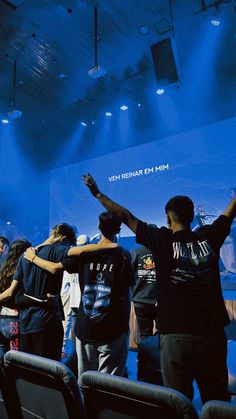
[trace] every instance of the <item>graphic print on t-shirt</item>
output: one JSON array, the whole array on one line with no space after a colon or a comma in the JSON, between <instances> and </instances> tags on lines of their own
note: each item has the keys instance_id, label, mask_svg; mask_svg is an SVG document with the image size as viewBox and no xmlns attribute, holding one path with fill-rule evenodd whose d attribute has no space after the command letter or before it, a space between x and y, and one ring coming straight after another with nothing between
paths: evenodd
<instances>
[{"instance_id":1,"label":"graphic print on t-shirt","mask_svg":"<svg viewBox=\"0 0 236 419\"><path fill-rule=\"evenodd\" d=\"M91 318L97 317L104 313L110 307L111 297L111 287L105 283L106 279L103 272L107 269L111 272L113 265L108 266L106 263L102 267L100 264L96 264L90 263L90 271L93 271L94 273L92 280L90 278L90 283L85 285L82 297L83 309L86 315L87 315ZM95 271L101 269L103 270L98 272Z\"/></svg>"},{"instance_id":2,"label":"graphic print on t-shirt","mask_svg":"<svg viewBox=\"0 0 236 419\"><path fill-rule=\"evenodd\" d=\"M199 241L186 243L180 242L173 242L173 257L175 266L171 274L171 282L175 284L187 284L192 285L194 281L196 284L205 283L205 284L211 282L213 273L210 266L215 256L215 254L211 246L207 240Z\"/></svg>"},{"instance_id":3,"label":"graphic print on t-shirt","mask_svg":"<svg viewBox=\"0 0 236 419\"><path fill-rule=\"evenodd\" d=\"M139 277L140 278L145 281L156 281L156 275L155 266L152 254L144 254L146 255L142 256L140 261L138 265L138 271L137 273Z\"/></svg>"}]
</instances>

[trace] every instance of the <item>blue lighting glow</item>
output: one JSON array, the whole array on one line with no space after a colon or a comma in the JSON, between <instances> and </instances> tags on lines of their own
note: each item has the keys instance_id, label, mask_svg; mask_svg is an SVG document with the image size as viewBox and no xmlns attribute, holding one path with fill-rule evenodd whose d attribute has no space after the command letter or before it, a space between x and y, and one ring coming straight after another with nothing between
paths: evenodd
<instances>
[{"instance_id":1,"label":"blue lighting glow","mask_svg":"<svg viewBox=\"0 0 236 419\"><path fill-rule=\"evenodd\" d=\"M137 106L139 109L141 107L141 103L138 103Z\"/></svg>"},{"instance_id":2,"label":"blue lighting glow","mask_svg":"<svg viewBox=\"0 0 236 419\"><path fill-rule=\"evenodd\" d=\"M128 106L127 105L124 105L120 106L120 108L123 112L124 111L128 110Z\"/></svg>"},{"instance_id":3,"label":"blue lighting glow","mask_svg":"<svg viewBox=\"0 0 236 419\"><path fill-rule=\"evenodd\" d=\"M2 119L2 123L4 124L8 124L9 122L9 120L7 119Z\"/></svg>"},{"instance_id":4,"label":"blue lighting glow","mask_svg":"<svg viewBox=\"0 0 236 419\"><path fill-rule=\"evenodd\" d=\"M160 95L164 94L165 90L161 88L162 89L157 89L156 92L156 94Z\"/></svg>"},{"instance_id":5,"label":"blue lighting glow","mask_svg":"<svg viewBox=\"0 0 236 419\"><path fill-rule=\"evenodd\" d=\"M83 126L87 126L88 125L84 122L81 122L82 127Z\"/></svg>"},{"instance_id":6,"label":"blue lighting glow","mask_svg":"<svg viewBox=\"0 0 236 419\"><path fill-rule=\"evenodd\" d=\"M112 113L111 112L107 112L105 113L106 117L111 117L112 115Z\"/></svg>"}]
</instances>

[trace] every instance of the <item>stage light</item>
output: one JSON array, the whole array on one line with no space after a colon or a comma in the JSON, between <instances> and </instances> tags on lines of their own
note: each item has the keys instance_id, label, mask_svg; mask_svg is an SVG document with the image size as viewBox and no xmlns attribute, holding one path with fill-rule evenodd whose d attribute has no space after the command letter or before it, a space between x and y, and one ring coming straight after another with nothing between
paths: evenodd
<instances>
[{"instance_id":1,"label":"stage light","mask_svg":"<svg viewBox=\"0 0 236 419\"><path fill-rule=\"evenodd\" d=\"M7 119L2 119L2 123L5 124L9 124L9 120Z\"/></svg>"},{"instance_id":2,"label":"stage light","mask_svg":"<svg viewBox=\"0 0 236 419\"><path fill-rule=\"evenodd\" d=\"M120 106L120 109L123 111L125 111L129 108L128 107L127 105L124 105Z\"/></svg>"},{"instance_id":3,"label":"stage light","mask_svg":"<svg viewBox=\"0 0 236 419\"><path fill-rule=\"evenodd\" d=\"M82 127L83 126L87 126L88 125L84 122L81 122Z\"/></svg>"},{"instance_id":4,"label":"stage light","mask_svg":"<svg viewBox=\"0 0 236 419\"><path fill-rule=\"evenodd\" d=\"M139 109L141 107L141 103L138 103L137 106Z\"/></svg>"},{"instance_id":5,"label":"stage light","mask_svg":"<svg viewBox=\"0 0 236 419\"><path fill-rule=\"evenodd\" d=\"M111 117L112 115L112 113L111 112L107 112L105 113L106 117Z\"/></svg>"},{"instance_id":6,"label":"stage light","mask_svg":"<svg viewBox=\"0 0 236 419\"><path fill-rule=\"evenodd\" d=\"M221 22L219 21L221 20L216 19L212 19L211 22L212 25L217 27L218 26L219 26Z\"/></svg>"},{"instance_id":7,"label":"stage light","mask_svg":"<svg viewBox=\"0 0 236 419\"><path fill-rule=\"evenodd\" d=\"M6 224L9 225L12 223L9 221L7 221Z\"/></svg>"},{"instance_id":8,"label":"stage light","mask_svg":"<svg viewBox=\"0 0 236 419\"><path fill-rule=\"evenodd\" d=\"M157 89L156 92L156 94L160 95L164 94L165 90L163 89Z\"/></svg>"}]
</instances>

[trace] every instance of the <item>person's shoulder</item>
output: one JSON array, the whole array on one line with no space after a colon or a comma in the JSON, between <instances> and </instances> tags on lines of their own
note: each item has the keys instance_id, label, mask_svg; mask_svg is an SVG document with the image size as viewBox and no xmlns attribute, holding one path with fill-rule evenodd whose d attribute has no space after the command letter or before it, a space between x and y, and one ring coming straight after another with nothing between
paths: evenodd
<instances>
[{"instance_id":1,"label":"person's shoulder","mask_svg":"<svg viewBox=\"0 0 236 419\"><path fill-rule=\"evenodd\" d=\"M155 224L144 222L146 221L139 220L138 222L138 226L139 228L143 228L154 232L167 232L170 230L165 226L160 226L160 227Z\"/></svg>"},{"instance_id":2,"label":"person's shoulder","mask_svg":"<svg viewBox=\"0 0 236 419\"><path fill-rule=\"evenodd\" d=\"M65 243L57 242L58 243L54 243L50 246L52 246L52 248L63 249L68 248L68 249L72 246L70 245Z\"/></svg>"},{"instance_id":3,"label":"person's shoulder","mask_svg":"<svg viewBox=\"0 0 236 419\"><path fill-rule=\"evenodd\" d=\"M194 232L197 234L204 232L203 233L218 227L219 225L219 228L224 226L228 228L230 227L231 222L229 218L223 214L222 214L214 220L212 224L207 224L200 227Z\"/></svg>"},{"instance_id":4,"label":"person's shoulder","mask_svg":"<svg viewBox=\"0 0 236 419\"><path fill-rule=\"evenodd\" d=\"M121 246L117 246L119 247L115 248L117 253L123 254L123 255L128 257L131 258L131 252L127 249Z\"/></svg>"},{"instance_id":5,"label":"person's shoulder","mask_svg":"<svg viewBox=\"0 0 236 419\"><path fill-rule=\"evenodd\" d=\"M58 255L63 254L61 255L67 254L67 253L71 247L69 244L59 243L61 242L52 244L50 249L49 250L50 253L60 254Z\"/></svg>"}]
</instances>

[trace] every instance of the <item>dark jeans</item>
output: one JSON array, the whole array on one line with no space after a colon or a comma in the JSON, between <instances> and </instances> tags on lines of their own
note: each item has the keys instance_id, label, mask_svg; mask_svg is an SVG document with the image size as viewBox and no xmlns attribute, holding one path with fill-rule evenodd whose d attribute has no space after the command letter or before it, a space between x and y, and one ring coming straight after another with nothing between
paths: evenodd
<instances>
[{"instance_id":1,"label":"dark jeans","mask_svg":"<svg viewBox=\"0 0 236 419\"><path fill-rule=\"evenodd\" d=\"M204 403L209 400L230 400L228 389L227 351L227 342L224 330L208 336L203 336L183 334L168 334L160 336L160 344L161 366L164 386L170 387L183 393L192 401L193 396L193 381L196 380L202 401Z\"/></svg>"},{"instance_id":2,"label":"dark jeans","mask_svg":"<svg viewBox=\"0 0 236 419\"><path fill-rule=\"evenodd\" d=\"M134 302L134 307L136 318L137 320L140 333L140 337L142 338L153 335L153 331L154 323L157 328L156 318L157 320L157 308L155 305L149 304L145 304L142 306L136 306Z\"/></svg>"},{"instance_id":3,"label":"dark jeans","mask_svg":"<svg viewBox=\"0 0 236 419\"><path fill-rule=\"evenodd\" d=\"M32 333L21 335L20 342L20 350L26 352L37 355L56 360L61 361L61 355L63 340L64 332L63 327L61 322L57 322L59 323L52 328L50 328L38 333Z\"/></svg>"}]
</instances>

